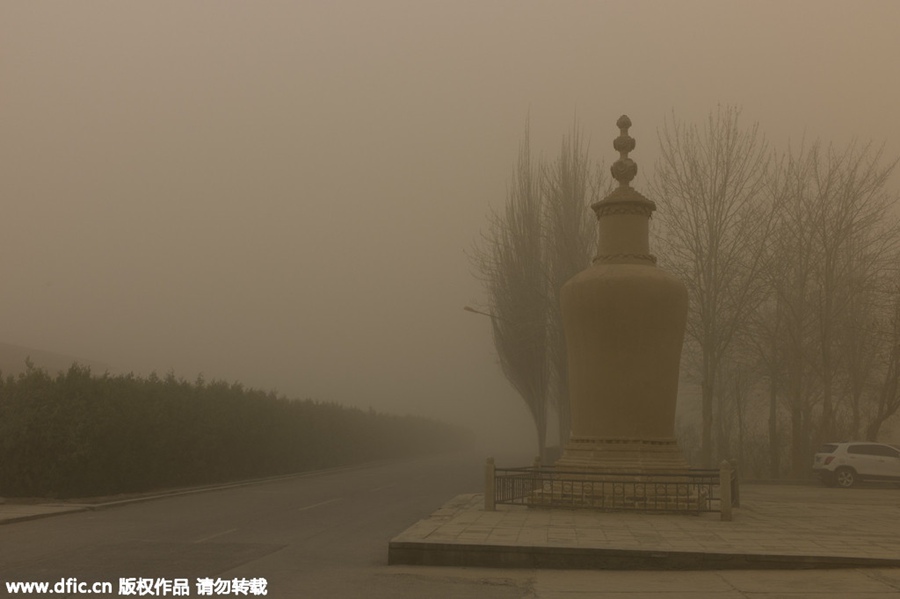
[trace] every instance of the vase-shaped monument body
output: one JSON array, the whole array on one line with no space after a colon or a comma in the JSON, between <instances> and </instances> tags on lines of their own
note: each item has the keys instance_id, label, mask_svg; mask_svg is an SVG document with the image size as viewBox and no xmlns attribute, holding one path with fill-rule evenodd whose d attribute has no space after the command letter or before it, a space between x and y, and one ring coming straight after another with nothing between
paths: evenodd
<instances>
[{"instance_id":1,"label":"vase-shaped monument body","mask_svg":"<svg viewBox=\"0 0 900 599\"><path fill-rule=\"evenodd\" d=\"M599 233L598 253L591 266L568 281L561 290L561 305L568 352L572 435L556 468L574 470L637 472L664 472L685 470L687 465L675 439L674 429L680 360L687 314L687 294L685 286L675 277L658 268L649 248L649 219L656 205L629 186L638 168L627 155L636 145L627 132L632 123L625 115L616 122L622 133L613 143L620 156L611 169L620 186L608 196L592 206L598 217Z\"/></svg>"}]
</instances>

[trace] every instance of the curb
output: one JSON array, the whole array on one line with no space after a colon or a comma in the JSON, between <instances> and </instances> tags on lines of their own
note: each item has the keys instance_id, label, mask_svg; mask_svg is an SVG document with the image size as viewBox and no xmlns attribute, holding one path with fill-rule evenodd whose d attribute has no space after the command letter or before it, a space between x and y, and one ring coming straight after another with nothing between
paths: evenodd
<instances>
[{"instance_id":1,"label":"curb","mask_svg":"<svg viewBox=\"0 0 900 599\"><path fill-rule=\"evenodd\" d=\"M386 460L376 461L294 473L200 487L195 487L164 492L156 492L144 495L118 500L99 503L84 503L64 505L52 504L53 510L17 516L0 517L0 526L15 523L86 511L94 511L186 495L191 495L224 490L240 487L258 485L285 479L298 478L335 473L360 468L364 468ZM41 509L49 504L32 504L33 509Z\"/></svg>"},{"instance_id":2,"label":"curb","mask_svg":"<svg viewBox=\"0 0 900 599\"><path fill-rule=\"evenodd\" d=\"M714 553L636 550L605 548L584 548L529 546L515 546L391 541L389 545L388 565L508 568L513 569L626 570L745 570L866 568L900 568L900 559L802 555L774 555L739 553Z\"/></svg>"}]
</instances>

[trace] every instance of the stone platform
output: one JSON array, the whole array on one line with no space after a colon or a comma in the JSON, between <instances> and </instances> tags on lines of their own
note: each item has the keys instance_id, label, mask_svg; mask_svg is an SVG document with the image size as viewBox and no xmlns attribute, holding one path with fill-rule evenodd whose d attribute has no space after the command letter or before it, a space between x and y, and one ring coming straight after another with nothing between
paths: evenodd
<instances>
[{"instance_id":1,"label":"stone platform","mask_svg":"<svg viewBox=\"0 0 900 599\"><path fill-rule=\"evenodd\" d=\"M850 489L837 489L808 484L745 484L741 487L742 507L735 509L733 522L721 521L718 514L676 515L525 508L520 506L498 506L497 511L484 511L482 495L460 495L394 538L389 545L389 564L519 568L604 569L765 569L868 567L900 567L900 489L874 486Z\"/></svg>"}]
</instances>

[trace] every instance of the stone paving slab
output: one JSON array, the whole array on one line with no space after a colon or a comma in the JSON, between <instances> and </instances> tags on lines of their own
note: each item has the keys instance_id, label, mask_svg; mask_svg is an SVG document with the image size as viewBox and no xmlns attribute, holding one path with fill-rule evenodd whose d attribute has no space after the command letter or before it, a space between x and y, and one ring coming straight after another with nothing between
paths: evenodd
<instances>
[{"instance_id":1,"label":"stone paving slab","mask_svg":"<svg viewBox=\"0 0 900 599\"><path fill-rule=\"evenodd\" d=\"M532 509L520 506L499 506L495 512L484 511L482 495L460 495L394 538L389 545L389 564L595 569L748 569L864 567L900 567L900 490L890 487L835 489L811 485L750 484L742 486L742 507L735 509L733 522L721 521L718 512L695 515L672 515L580 510Z\"/></svg>"}]
</instances>

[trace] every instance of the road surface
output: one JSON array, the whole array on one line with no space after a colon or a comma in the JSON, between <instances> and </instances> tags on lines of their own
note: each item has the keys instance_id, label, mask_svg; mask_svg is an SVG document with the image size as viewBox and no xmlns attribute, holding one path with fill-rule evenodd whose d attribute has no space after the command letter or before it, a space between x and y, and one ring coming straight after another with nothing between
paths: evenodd
<instances>
[{"instance_id":1,"label":"road surface","mask_svg":"<svg viewBox=\"0 0 900 599\"><path fill-rule=\"evenodd\" d=\"M59 582L73 578L80 582L112 582L112 597L119 597L119 579L189 580L191 597L198 597L197 579L240 581L264 579L268 598L441 598L642 599L734 599L752 597L834 598L839 599L895 597L900 593L900 572L894 570L653 572L602 571L598 572L506 570L386 566L388 540L459 493L480 492L483 480L483 455L455 454L396 461L316 473L217 491L175 497L0 526L0 596L26 597L24 593L9 595L5 582ZM63 592L41 596L82 598L96 595ZM216 592L213 597L253 596ZM522 458L501 463L528 463Z\"/></svg>"}]
</instances>

